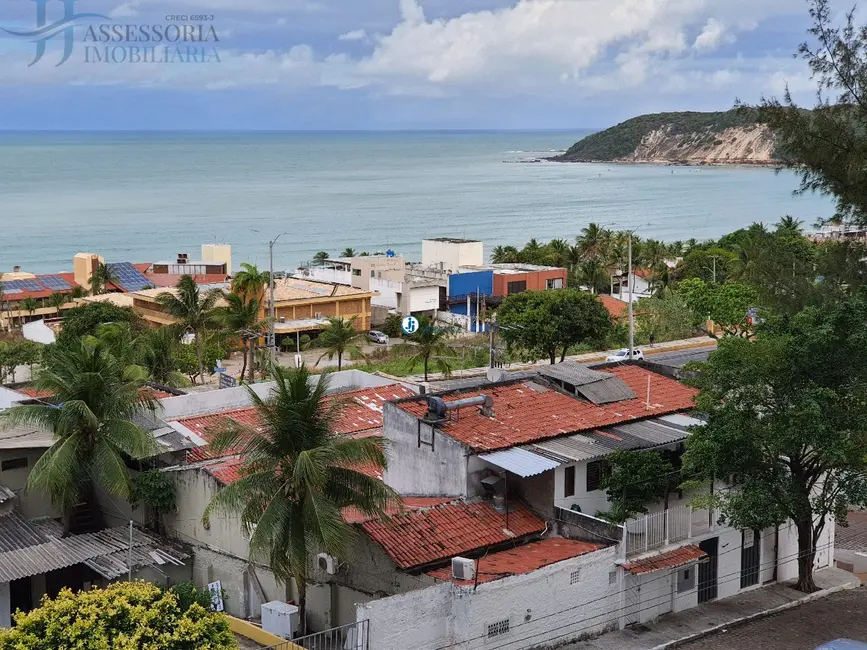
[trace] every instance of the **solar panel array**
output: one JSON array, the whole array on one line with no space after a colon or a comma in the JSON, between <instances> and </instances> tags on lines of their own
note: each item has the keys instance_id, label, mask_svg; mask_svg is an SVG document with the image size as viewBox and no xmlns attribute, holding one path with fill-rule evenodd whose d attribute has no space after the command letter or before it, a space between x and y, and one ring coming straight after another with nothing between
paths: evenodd
<instances>
[{"instance_id":1,"label":"solar panel array","mask_svg":"<svg viewBox=\"0 0 867 650\"><path fill-rule=\"evenodd\" d=\"M72 288L70 284L60 276L54 275L47 276L40 276L38 279L39 283L45 287L53 291L60 291L69 290Z\"/></svg>"},{"instance_id":2,"label":"solar panel array","mask_svg":"<svg viewBox=\"0 0 867 650\"><path fill-rule=\"evenodd\" d=\"M120 285L122 289L128 292L140 291L145 289L154 288L155 285L148 280L146 276L137 269L129 262L122 262L120 263L113 263L108 265L111 275L117 280L116 284Z\"/></svg>"}]
</instances>

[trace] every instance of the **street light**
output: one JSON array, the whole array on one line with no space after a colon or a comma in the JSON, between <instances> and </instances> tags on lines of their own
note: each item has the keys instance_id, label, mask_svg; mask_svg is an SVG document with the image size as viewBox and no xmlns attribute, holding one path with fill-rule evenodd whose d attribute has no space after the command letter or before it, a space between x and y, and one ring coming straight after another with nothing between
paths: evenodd
<instances>
[{"instance_id":1,"label":"street light","mask_svg":"<svg viewBox=\"0 0 867 650\"><path fill-rule=\"evenodd\" d=\"M275 289L273 259L273 252L274 246L281 236L289 234L288 232L282 232L269 242L269 339L268 343L271 363L274 364L276 360L275 317L276 319L275 306ZM252 231L261 234L265 234L256 229L252 229Z\"/></svg>"}]
</instances>

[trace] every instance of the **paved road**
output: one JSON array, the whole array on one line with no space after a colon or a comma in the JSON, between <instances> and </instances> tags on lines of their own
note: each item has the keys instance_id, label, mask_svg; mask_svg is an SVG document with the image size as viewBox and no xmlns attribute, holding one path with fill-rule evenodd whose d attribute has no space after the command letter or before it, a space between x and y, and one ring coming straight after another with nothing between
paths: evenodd
<instances>
[{"instance_id":1,"label":"paved road","mask_svg":"<svg viewBox=\"0 0 867 650\"><path fill-rule=\"evenodd\" d=\"M840 592L819 600L788 610L777 615L712 635L679 647L688 650L741 650L758 647L762 650L812 650L823 643L836 638L850 638L867 643L867 586L856 589Z\"/></svg>"}]
</instances>

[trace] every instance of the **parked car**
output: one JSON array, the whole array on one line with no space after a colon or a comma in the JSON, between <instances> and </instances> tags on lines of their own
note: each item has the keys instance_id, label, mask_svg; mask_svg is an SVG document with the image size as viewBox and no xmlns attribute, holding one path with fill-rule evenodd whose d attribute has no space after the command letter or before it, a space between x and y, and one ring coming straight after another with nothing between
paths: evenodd
<instances>
[{"instance_id":1,"label":"parked car","mask_svg":"<svg viewBox=\"0 0 867 650\"><path fill-rule=\"evenodd\" d=\"M613 354L606 357L606 362L621 362L629 360L629 350L625 348L619 350ZM637 361L644 360L644 354L640 349L634 348L632 355L632 359Z\"/></svg>"},{"instance_id":2,"label":"parked car","mask_svg":"<svg viewBox=\"0 0 867 650\"><path fill-rule=\"evenodd\" d=\"M867 650L867 643L862 642L849 639L835 639L837 640L830 641L816 648L815 650Z\"/></svg>"},{"instance_id":3,"label":"parked car","mask_svg":"<svg viewBox=\"0 0 867 650\"><path fill-rule=\"evenodd\" d=\"M368 339L374 343L383 344L389 344L389 337L384 333L380 331L376 330L372 330L368 332Z\"/></svg>"}]
</instances>

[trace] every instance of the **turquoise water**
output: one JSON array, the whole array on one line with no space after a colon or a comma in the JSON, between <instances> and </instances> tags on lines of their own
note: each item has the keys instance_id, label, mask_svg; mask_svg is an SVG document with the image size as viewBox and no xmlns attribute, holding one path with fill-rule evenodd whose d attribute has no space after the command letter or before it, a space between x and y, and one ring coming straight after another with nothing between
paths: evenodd
<instances>
[{"instance_id":1,"label":"turquoise water","mask_svg":"<svg viewBox=\"0 0 867 650\"><path fill-rule=\"evenodd\" d=\"M217 241L233 244L234 262L250 261L267 267L267 239L286 230L275 249L275 268L288 270L321 249L335 255L347 247L373 252L390 248L412 259L419 258L422 237L453 236L483 239L488 250L496 244L522 245L527 239L573 238L589 221L625 228L650 223L639 233L668 240L716 237L757 220L772 223L787 213L810 223L834 213L832 203L818 196L793 197L795 175L754 168L672 168L661 166L512 163L566 148L587 132L268 133L236 134L0 133L0 271L18 264L30 272L70 270L72 256L79 251L100 253L109 261L154 261L171 259L180 251L198 259L200 244Z\"/></svg>"}]
</instances>

